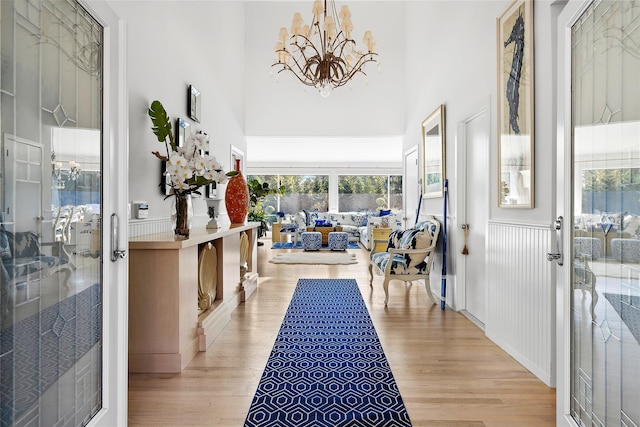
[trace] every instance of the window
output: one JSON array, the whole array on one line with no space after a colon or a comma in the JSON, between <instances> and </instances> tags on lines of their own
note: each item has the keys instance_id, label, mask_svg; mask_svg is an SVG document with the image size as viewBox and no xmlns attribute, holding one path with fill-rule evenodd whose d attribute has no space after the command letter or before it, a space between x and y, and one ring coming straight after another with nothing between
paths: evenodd
<instances>
[{"instance_id":1,"label":"window","mask_svg":"<svg viewBox=\"0 0 640 427\"><path fill-rule=\"evenodd\" d=\"M402 175L340 175L338 178L338 212L344 212L368 210L372 211L383 207L387 209L397 210L402 211Z\"/></svg>"},{"instance_id":2,"label":"window","mask_svg":"<svg viewBox=\"0 0 640 427\"><path fill-rule=\"evenodd\" d=\"M303 210L309 210L328 211L329 203L329 175L248 175L248 180L257 179L261 182L267 182L271 188L276 188L282 185L285 187L285 195L280 197L272 196L267 197L263 205L266 213L271 214L277 211L281 211L287 214L294 214Z\"/></svg>"},{"instance_id":3,"label":"window","mask_svg":"<svg viewBox=\"0 0 640 427\"><path fill-rule=\"evenodd\" d=\"M613 212L618 213L622 212L636 215L640 214L640 168L610 168L608 169L588 169L582 171L582 180L581 197L582 213L592 213Z\"/></svg>"}]
</instances>

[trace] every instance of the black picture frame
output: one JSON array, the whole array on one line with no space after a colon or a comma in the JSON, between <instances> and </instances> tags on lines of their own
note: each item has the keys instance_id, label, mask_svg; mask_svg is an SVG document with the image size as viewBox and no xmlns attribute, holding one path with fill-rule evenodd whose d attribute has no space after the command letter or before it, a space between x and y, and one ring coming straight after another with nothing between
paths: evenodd
<instances>
[{"instance_id":1,"label":"black picture frame","mask_svg":"<svg viewBox=\"0 0 640 427\"><path fill-rule=\"evenodd\" d=\"M195 121L199 123L201 120L201 94L199 90L192 85L189 85L188 92L188 109L187 113L190 118Z\"/></svg>"}]
</instances>

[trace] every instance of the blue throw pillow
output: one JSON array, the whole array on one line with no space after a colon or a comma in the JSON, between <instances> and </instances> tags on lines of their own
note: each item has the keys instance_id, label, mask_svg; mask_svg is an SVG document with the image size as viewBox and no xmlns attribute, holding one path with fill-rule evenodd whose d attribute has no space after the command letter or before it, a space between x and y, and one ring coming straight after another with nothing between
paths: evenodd
<instances>
[{"instance_id":1,"label":"blue throw pillow","mask_svg":"<svg viewBox=\"0 0 640 427\"><path fill-rule=\"evenodd\" d=\"M313 218L314 216L317 218L319 212L316 208L315 210L303 210L304 214L305 214L306 226L311 226L313 222Z\"/></svg>"},{"instance_id":2,"label":"blue throw pillow","mask_svg":"<svg viewBox=\"0 0 640 427\"><path fill-rule=\"evenodd\" d=\"M379 217L390 215L391 211L392 210L380 210L379 213Z\"/></svg>"}]
</instances>

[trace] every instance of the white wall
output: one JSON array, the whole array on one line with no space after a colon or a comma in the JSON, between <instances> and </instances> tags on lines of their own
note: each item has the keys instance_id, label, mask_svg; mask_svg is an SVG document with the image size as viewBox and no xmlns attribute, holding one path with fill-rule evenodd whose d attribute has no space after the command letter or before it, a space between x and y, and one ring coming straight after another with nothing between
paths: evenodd
<instances>
[{"instance_id":1,"label":"white wall","mask_svg":"<svg viewBox=\"0 0 640 427\"><path fill-rule=\"evenodd\" d=\"M421 122L441 104L445 104L445 115L447 175L450 188L449 206L455 214L456 184L452 178L456 176L456 166L454 162L456 123L469 113L469 109L490 96L495 107L496 76L495 19L508 2L498 1L428 1L424 2L408 2L406 13L407 39L406 43L407 55L406 77L407 91L406 123L404 150L416 145L421 146ZM422 206L422 213L441 216L443 209L442 199L425 199Z\"/></svg>"},{"instance_id":2,"label":"white wall","mask_svg":"<svg viewBox=\"0 0 640 427\"><path fill-rule=\"evenodd\" d=\"M496 57L496 39L495 20L507 3L502 1L430 1L426 2L408 2L406 12L407 41L406 50L414 54L407 55L406 76L407 92L406 123L404 147L405 151L417 145L422 155L421 122L441 104L445 105L446 176L449 180L448 215L448 259L447 304L457 308L461 308L455 299L456 291L456 237L451 232L459 229L456 223L457 209L456 202L458 183L454 181L458 171L455 161L455 147L457 124L471 113L470 109L491 98L492 131L495 127ZM421 209L422 215L433 215L442 220L443 216L443 198L423 199ZM432 266L432 283L441 283L442 258L439 252ZM484 166L489 170L494 164L495 154L493 148L490 157L492 163ZM495 137L492 132L490 145L495 146Z\"/></svg>"},{"instance_id":3,"label":"white wall","mask_svg":"<svg viewBox=\"0 0 640 427\"><path fill-rule=\"evenodd\" d=\"M147 110L153 100L160 99L172 120L180 116L190 123L192 132L202 130L210 134L211 150L226 170L230 170L230 144L245 151L243 108L243 81L239 76L244 68L244 3L229 1L113 1L109 4L127 24L128 36L127 46L129 107L130 159L129 171L131 200L147 200L150 206L150 218L169 218L171 200L165 200L158 187L161 163L150 152L165 149L152 132ZM202 117L200 124L190 120L187 115L187 89L190 83L201 91ZM201 199L194 202L194 212L206 222L206 206Z\"/></svg>"},{"instance_id":4,"label":"white wall","mask_svg":"<svg viewBox=\"0 0 640 427\"><path fill-rule=\"evenodd\" d=\"M490 96L492 109L491 164L486 167L491 167L491 219L539 222L548 222L551 208L552 175L549 171L553 143L551 86L552 86L549 12L550 2L541 0L535 2L534 18L535 46L535 192L535 209L498 209L497 196L497 182L496 101L497 97L496 56L496 18L508 4L508 0L496 1L458 1L408 2L406 8L407 40L406 44L408 53L406 70L407 98L405 150L421 142L421 121L440 104L446 104L447 175L450 187L450 206L455 213L455 201L456 183L451 179L456 176L455 151L456 125L470 113L470 109ZM440 213L442 209L442 199L425 200L423 213Z\"/></svg>"},{"instance_id":5,"label":"white wall","mask_svg":"<svg viewBox=\"0 0 640 427\"><path fill-rule=\"evenodd\" d=\"M555 118L554 79L550 1L536 0L534 5L535 141L535 209L514 209L498 208L497 145L497 76L496 19L509 4L509 0L494 1L459 1L407 2L406 9L407 43L406 69L407 97L405 150L421 143L421 122L440 104L446 105L446 169L449 180L449 241L454 245L448 250L448 260L452 260L452 265L448 267L448 302L455 295L457 286L455 258L459 250L455 245L460 227L456 220L457 214L456 195L461 186L455 181L458 166L455 162L457 124L469 116L473 108L490 99L491 113L490 164L480 166L490 169L490 204L489 221L501 224L517 223L522 229L536 227L548 230L555 214ZM488 321L484 329L490 337L531 369L526 348L520 348L510 337L528 334L525 330L508 330ZM551 248L535 247L533 240L519 239L517 229L512 236L517 253L536 253L539 259ZM553 383L554 368L551 364L551 354L546 354L540 366L534 366L532 370L548 383ZM421 212L442 218L443 198L424 200ZM547 325L546 330L537 335L540 345L552 351L554 338L551 326ZM487 239L487 271L499 270L499 265L491 265L491 255L504 248L493 246L493 240ZM496 313L510 306L517 309L517 301L501 302L504 307L496 307L496 302L488 299L487 310ZM529 279L522 270L511 282L514 288L526 287ZM438 282L441 276L441 259L436 258L433 265L432 282ZM551 292L546 292L549 301L543 301L544 307L553 307L555 300ZM552 281L548 276L542 285L547 291L552 288ZM490 291L494 283L486 283Z\"/></svg>"}]
</instances>

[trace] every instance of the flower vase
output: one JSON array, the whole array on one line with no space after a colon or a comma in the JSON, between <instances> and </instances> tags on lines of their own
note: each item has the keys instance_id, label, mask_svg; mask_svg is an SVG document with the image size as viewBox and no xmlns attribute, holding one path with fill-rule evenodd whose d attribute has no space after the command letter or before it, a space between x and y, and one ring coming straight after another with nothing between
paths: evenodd
<instances>
[{"instance_id":1,"label":"flower vase","mask_svg":"<svg viewBox=\"0 0 640 427\"><path fill-rule=\"evenodd\" d=\"M173 198L172 209L172 218L174 226L174 233L176 238L183 239L189 238L192 225L193 211L191 197L189 194L183 195L176 194Z\"/></svg>"},{"instance_id":2,"label":"flower vase","mask_svg":"<svg viewBox=\"0 0 640 427\"><path fill-rule=\"evenodd\" d=\"M227 184L225 194L225 206L230 220L232 224L243 224L248 213L249 197L249 193L247 184L240 170L240 160L236 159L235 169L237 174L230 178Z\"/></svg>"}]
</instances>

